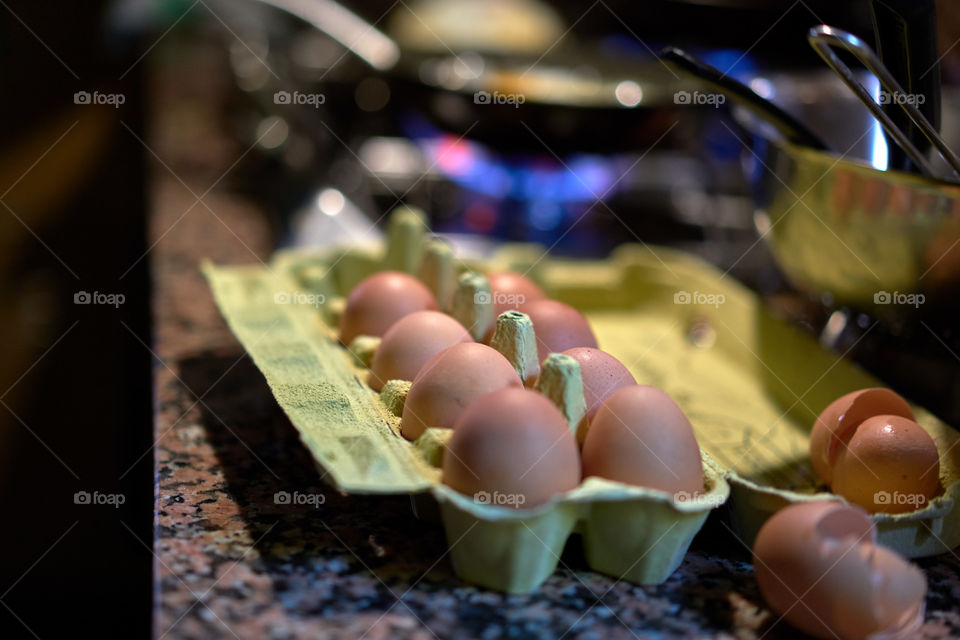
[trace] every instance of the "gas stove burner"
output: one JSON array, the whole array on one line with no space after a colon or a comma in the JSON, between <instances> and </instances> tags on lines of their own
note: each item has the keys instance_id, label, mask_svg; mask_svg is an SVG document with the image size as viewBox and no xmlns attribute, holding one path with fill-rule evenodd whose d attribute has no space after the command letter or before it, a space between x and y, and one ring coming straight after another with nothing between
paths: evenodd
<instances>
[{"instance_id":1,"label":"gas stove burner","mask_svg":"<svg viewBox=\"0 0 960 640\"><path fill-rule=\"evenodd\" d=\"M481 195L499 199L513 199L531 202L547 202L561 205L569 203L587 203L616 195L622 179L630 169L630 158L623 156L605 156L594 154L575 154L563 159L548 155L512 157L498 156L479 144L450 135L443 135L437 138L420 140L419 144L428 160L439 168L443 175L460 186Z\"/></svg>"},{"instance_id":2,"label":"gas stove burner","mask_svg":"<svg viewBox=\"0 0 960 640\"><path fill-rule=\"evenodd\" d=\"M707 177L701 162L675 150L604 154L577 152L560 155L543 148L540 153L501 151L473 139L443 132L418 119L407 121L403 137L371 137L359 148L359 162L370 177L366 182L388 209L395 203L397 193L412 194L406 199L430 212L432 227L439 232L487 234L501 240L537 242L565 254L602 256L619 243L646 238L641 229L645 224L660 228L679 224L699 228L705 219L698 212L709 205L708 198L686 197L703 190ZM749 229L749 216L744 209L742 228Z\"/></svg>"}]
</instances>

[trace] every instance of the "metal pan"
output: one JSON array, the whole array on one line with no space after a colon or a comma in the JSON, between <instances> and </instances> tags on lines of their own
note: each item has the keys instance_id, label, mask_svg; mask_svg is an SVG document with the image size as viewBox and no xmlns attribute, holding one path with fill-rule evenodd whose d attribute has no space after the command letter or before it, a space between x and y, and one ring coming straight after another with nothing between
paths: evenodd
<instances>
[{"instance_id":1,"label":"metal pan","mask_svg":"<svg viewBox=\"0 0 960 640\"><path fill-rule=\"evenodd\" d=\"M862 162L768 138L755 130L755 147L745 164L757 207L755 215L756 226L771 248L782 270L797 287L815 293L829 293L836 301L864 307L876 305L900 312L957 291L960 274L960 186L898 171L880 171Z\"/></svg>"},{"instance_id":2,"label":"metal pan","mask_svg":"<svg viewBox=\"0 0 960 640\"><path fill-rule=\"evenodd\" d=\"M769 126L777 112L752 107L749 114L741 109L737 119L752 135L753 147L745 156L745 170L756 202L755 223L762 237L767 241L783 272L797 288L819 295L827 294L839 303L847 303L885 315L909 313L922 304L948 298L960 290L960 185L906 172L875 169L866 159L854 157L830 139L823 139L830 152L793 141L782 133L783 126ZM755 103L766 99L733 78L720 74L705 79L735 101L735 96L749 90ZM695 69L674 66L694 75Z\"/></svg>"},{"instance_id":3,"label":"metal pan","mask_svg":"<svg viewBox=\"0 0 960 640\"><path fill-rule=\"evenodd\" d=\"M383 31L334 0L259 0L255 3L291 14L338 42L345 51L336 64L353 70L344 77L348 85L370 76L387 84L394 113L414 112L427 115L431 122L450 134L463 135L501 149L542 152L544 144L557 153L609 150L630 151L659 139L669 127L668 114L675 108L674 93L686 86L654 58L638 62L598 53L595 48L563 36L562 26L555 26L556 47L548 39L540 51L488 45L467 50L450 49L419 16L406 21L422 27L424 43L396 28L400 17L414 11L405 5L389 12ZM496 3L500 9L539 3ZM480 3L466 3L480 12L494 9ZM330 84L334 75L322 74ZM284 78L283 85L297 79ZM530 133L536 123L536 136Z\"/></svg>"}]
</instances>

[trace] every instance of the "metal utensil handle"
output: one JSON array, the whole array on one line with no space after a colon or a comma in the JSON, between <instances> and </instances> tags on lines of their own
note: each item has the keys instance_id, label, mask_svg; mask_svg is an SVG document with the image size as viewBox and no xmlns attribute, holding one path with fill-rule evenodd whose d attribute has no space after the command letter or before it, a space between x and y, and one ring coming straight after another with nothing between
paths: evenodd
<instances>
[{"instance_id":1,"label":"metal utensil handle","mask_svg":"<svg viewBox=\"0 0 960 640\"><path fill-rule=\"evenodd\" d=\"M828 148L820 138L801 122L769 100L758 95L753 89L694 56L678 48L666 47L660 51L659 58L673 68L705 84L718 91L772 126L791 143L827 152Z\"/></svg>"},{"instance_id":2,"label":"metal utensil handle","mask_svg":"<svg viewBox=\"0 0 960 640\"><path fill-rule=\"evenodd\" d=\"M936 171L928 160L883 110L881 106L855 77L850 69L833 51L833 47L838 47L851 53L870 71L877 77L883 89L892 95L907 95L900 84L895 80L870 47L858 37L845 31L825 25L821 25L811 29L808 35L809 44L867 107L885 130L929 177L938 177ZM960 159L953 153L927 119L913 104L906 100L897 102L953 169L956 177L960 177Z\"/></svg>"}]
</instances>

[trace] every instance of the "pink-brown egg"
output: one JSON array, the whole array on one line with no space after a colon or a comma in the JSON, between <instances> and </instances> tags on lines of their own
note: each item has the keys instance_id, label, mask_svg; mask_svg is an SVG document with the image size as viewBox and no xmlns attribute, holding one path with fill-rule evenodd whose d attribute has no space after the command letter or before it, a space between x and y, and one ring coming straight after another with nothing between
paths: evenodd
<instances>
[{"instance_id":1,"label":"pink-brown egg","mask_svg":"<svg viewBox=\"0 0 960 640\"><path fill-rule=\"evenodd\" d=\"M486 276L491 290L491 298L494 309L494 320L487 329L482 341L488 345L492 338L496 327L496 318L505 311L514 310L522 311L526 304L547 297L538 285L524 275L510 271L490 273Z\"/></svg>"},{"instance_id":2,"label":"pink-brown egg","mask_svg":"<svg viewBox=\"0 0 960 640\"><path fill-rule=\"evenodd\" d=\"M860 424L840 452L833 469L831 488L833 492L871 512L902 513L924 508L939 489L939 457L936 442L924 429L911 420L900 416L881 415L866 419Z\"/></svg>"},{"instance_id":3,"label":"pink-brown egg","mask_svg":"<svg viewBox=\"0 0 960 640\"><path fill-rule=\"evenodd\" d=\"M562 352L572 357L579 362L586 406L586 413L584 420L588 422L593 418L603 402L616 391L624 387L636 384L636 380L627 368L616 358L610 354L599 349L588 347L578 347Z\"/></svg>"},{"instance_id":4,"label":"pink-brown egg","mask_svg":"<svg viewBox=\"0 0 960 640\"><path fill-rule=\"evenodd\" d=\"M437 354L424 365L413 381L405 402L401 420L401 434L410 441L420 437L427 428L452 428L466 406L476 398L501 388L522 385L519 375L506 358L494 349L480 343L466 342L449 347Z\"/></svg>"},{"instance_id":5,"label":"pink-brown egg","mask_svg":"<svg viewBox=\"0 0 960 640\"><path fill-rule=\"evenodd\" d=\"M551 299L541 299L526 304L522 311L531 318L537 342L538 359L541 363L550 353L559 353L577 347L597 348L598 344L587 319L578 311L569 305Z\"/></svg>"},{"instance_id":6,"label":"pink-brown egg","mask_svg":"<svg viewBox=\"0 0 960 640\"><path fill-rule=\"evenodd\" d=\"M343 345L349 345L353 339L359 335L382 336L392 324L404 316L417 311L437 309L436 301L427 287L417 279L405 273L394 271L382 271L369 276L356 285L349 295L339 323L340 341Z\"/></svg>"},{"instance_id":7,"label":"pink-brown egg","mask_svg":"<svg viewBox=\"0 0 960 640\"><path fill-rule=\"evenodd\" d=\"M642 385L635 385L618 389L603 403L591 422L583 444L582 459L584 477L597 476L624 483L658 490L673 494L681 492L692 495L702 491L704 476L700 450L690 423L682 411L666 393L654 387Z\"/></svg>"},{"instance_id":8,"label":"pink-brown egg","mask_svg":"<svg viewBox=\"0 0 960 640\"><path fill-rule=\"evenodd\" d=\"M427 361L441 351L455 344L473 341L470 335L462 325L450 316L437 311L418 311L402 317L387 330L375 352L370 368L369 383L374 390L379 391L389 379L412 380Z\"/></svg>"},{"instance_id":9,"label":"pink-brown egg","mask_svg":"<svg viewBox=\"0 0 960 640\"><path fill-rule=\"evenodd\" d=\"M910 638L922 622L926 584L923 574L914 566L892 551L876 544L876 534L868 515L859 508L832 501L813 501L792 504L777 512L761 527L754 544L754 569L760 591L769 606L801 631L819 638L838 638L842 640L860 640L883 632L885 638Z\"/></svg>"},{"instance_id":10,"label":"pink-brown egg","mask_svg":"<svg viewBox=\"0 0 960 640\"><path fill-rule=\"evenodd\" d=\"M873 416L885 414L897 415L913 420L914 415L904 399L889 389L881 388L868 388L845 394L826 407L814 423L810 438L810 454L812 466L817 474L828 485L832 478L832 469L841 450L857 428L864 420Z\"/></svg>"},{"instance_id":11,"label":"pink-brown egg","mask_svg":"<svg viewBox=\"0 0 960 640\"><path fill-rule=\"evenodd\" d=\"M495 316L509 310L521 310L527 303L547 297L538 285L524 275L514 272L507 271L488 274L487 277L491 292L491 296L495 311Z\"/></svg>"},{"instance_id":12,"label":"pink-brown egg","mask_svg":"<svg viewBox=\"0 0 960 640\"><path fill-rule=\"evenodd\" d=\"M562 414L550 400L537 392L521 388L505 388L477 398L466 409L457 421L443 458L443 482L457 491L475 498L478 502L516 508L531 508L547 502L556 495L576 488L580 481L580 465L577 445Z\"/></svg>"}]
</instances>

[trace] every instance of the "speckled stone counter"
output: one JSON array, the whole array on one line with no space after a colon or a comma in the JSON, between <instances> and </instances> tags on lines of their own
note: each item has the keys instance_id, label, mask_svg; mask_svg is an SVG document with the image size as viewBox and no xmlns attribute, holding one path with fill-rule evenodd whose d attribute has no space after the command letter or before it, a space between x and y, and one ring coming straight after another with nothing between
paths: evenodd
<instances>
[{"instance_id":1,"label":"speckled stone counter","mask_svg":"<svg viewBox=\"0 0 960 640\"><path fill-rule=\"evenodd\" d=\"M533 595L509 596L465 585L453 575L441 526L414 517L409 498L341 495L323 483L297 435L273 399L261 375L241 351L218 314L197 265L203 257L227 264L265 260L272 249L271 228L263 213L233 191L231 178L219 180L246 148L218 133L215 73L191 58L159 75L153 138L148 142L165 164L153 162L152 266L155 284L156 503L154 637L159 638L469 638L662 638L667 637L800 638L761 603L746 550L730 535L722 521L711 519L696 540L682 565L664 584L640 588L589 571L575 540L567 547L558 570ZM920 638L943 638L960 636L960 558L948 555L921 561L930 585L927 620ZM305 504L276 504L276 492L300 493ZM199 205L195 197L217 183Z\"/></svg>"}]
</instances>

